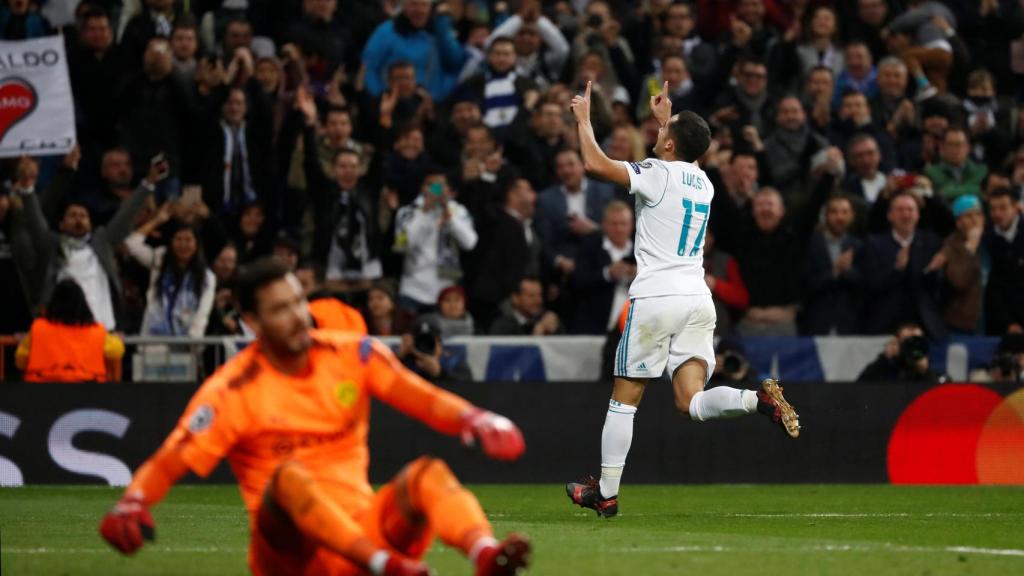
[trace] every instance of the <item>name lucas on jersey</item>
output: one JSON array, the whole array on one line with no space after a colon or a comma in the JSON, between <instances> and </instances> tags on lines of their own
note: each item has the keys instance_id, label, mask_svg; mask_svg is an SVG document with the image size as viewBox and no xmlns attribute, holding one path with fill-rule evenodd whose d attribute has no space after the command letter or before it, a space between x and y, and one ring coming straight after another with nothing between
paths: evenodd
<instances>
[{"instance_id":1,"label":"name lucas on jersey","mask_svg":"<svg viewBox=\"0 0 1024 576\"><path fill-rule=\"evenodd\" d=\"M696 174L687 173L683 175L683 184L694 188L697 190L703 190L704 186L704 182L702 177Z\"/></svg>"}]
</instances>

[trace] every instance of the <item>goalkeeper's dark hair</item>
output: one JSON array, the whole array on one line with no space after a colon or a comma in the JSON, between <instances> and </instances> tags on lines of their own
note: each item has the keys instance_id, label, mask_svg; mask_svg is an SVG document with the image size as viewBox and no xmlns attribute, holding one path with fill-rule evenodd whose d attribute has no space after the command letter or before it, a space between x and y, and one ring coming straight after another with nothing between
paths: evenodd
<instances>
[{"instance_id":1,"label":"goalkeeper's dark hair","mask_svg":"<svg viewBox=\"0 0 1024 576\"><path fill-rule=\"evenodd\" d=\"M704 155L710 144L711 138L709 126L701 116L691 111L679 112L677 121L669 125L671 137L674 141L677 158L686 162L692 162Z\"/></svg>"},{"instance_id":2,"label":"goalkeeper's dark hair","mask_svg":"<svg viewBox=\"0 0 1024 576\"><path fill-rule=\"evenodd\" d=\"M284 278L291 272L287 264L282 258L270 256L258 259L249 264L239 268L233 281L234 288L239 307L242 312L256 312L258 305L256 294L259 290L271 283Z\"/></svg>"}]
</instances>

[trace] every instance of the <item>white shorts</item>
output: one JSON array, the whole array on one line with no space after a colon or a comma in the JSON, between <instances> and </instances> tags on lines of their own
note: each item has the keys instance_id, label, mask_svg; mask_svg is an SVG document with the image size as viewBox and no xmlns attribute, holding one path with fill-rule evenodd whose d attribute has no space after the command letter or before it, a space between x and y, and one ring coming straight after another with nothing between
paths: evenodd
<instances>
[{"instance_id":1,"label":"white shorts","mask_svg":"<svg viewBox=\"0 0 1024 576\"><path fill-rule=\"evenodd\" d=\"M716 322L716 311L710 295L671 296L636 298L631 300L625 327L616 352L614 376L639 379L648 378L658 378L668 369L670 378L681 364L693 358L703 360L707 367L705 384L715 370L714 333Z\"/></svg>"}]
</instances>

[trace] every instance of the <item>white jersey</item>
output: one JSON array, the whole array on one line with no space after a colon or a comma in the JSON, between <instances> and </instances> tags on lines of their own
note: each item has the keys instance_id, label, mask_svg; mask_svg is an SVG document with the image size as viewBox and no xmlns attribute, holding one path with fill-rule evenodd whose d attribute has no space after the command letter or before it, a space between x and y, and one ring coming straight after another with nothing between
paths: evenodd
<instances>
[{"instance_id":1,"label":"white jersey","mask_svg":"<svg viewBox=\"0 0 1024 576\"><path fill-rule=\"evenodd\" d=\"M703 255L704 237L710 214L710 206L714 191L707 175L696 164L679 161L668 162L656 159L648 159L641 162L624 162L630 179L630 194L636 194L636 230L635 251L638 273L629 290L630 298L642 298L672 295L710 295L704 278Z\"/></svg>"}]
</instances>

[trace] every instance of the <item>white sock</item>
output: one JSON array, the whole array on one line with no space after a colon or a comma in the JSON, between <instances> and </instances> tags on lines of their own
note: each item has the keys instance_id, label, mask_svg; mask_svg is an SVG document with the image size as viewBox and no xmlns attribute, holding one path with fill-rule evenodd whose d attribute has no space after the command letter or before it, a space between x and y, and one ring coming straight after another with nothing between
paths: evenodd
<instances>
[{"instance_id":1,"label":"white sock","mask_svg":"<svg viewBox=\"0 0 1024 576\"><path fill-rule=\"evenodd\" d=\"M470 561L475 565L480 554L484 549L497 546L498 542L494 537L488 536L483 536L478 539L471 547L467 556Z\"/></svg>"},{"instance_id":2,"label":"white sock","mask_svg":"<svg viewBox=\"0 0 1024 576\"><path fill-rule=\"evenodd\" d=\"M372 555L368 564L368 568L371 573L376 576L381 576L385 573L386 565L391 555L385 550L379 550Z\"/></svg>"},{"instance_id":3,"label":"white sock","mask_svg":"<svg viewBox=\"0 0 1024 576\"><path fill-rule=\"evenodd\" d=\"M698 392L690 399L689 414L694 421L705 421L715 419L735 417L755 412L757 405L757 395L753 390L742 390L723 386L719 386L711 389Z\"/></svg>"},{"instance_id":4,"label":"white sock","mask_svg":"<svg viewBox=\"0 0 1024 576\"><path fill-rule=\"evenodd\" d=\"M602 435L601 446L602 462L601 466L600 491L603 498L607 498L618 495L620 480L632 439L633 431L633 422L637 407L610 400Z\"/></svg>"}]
</instances>

